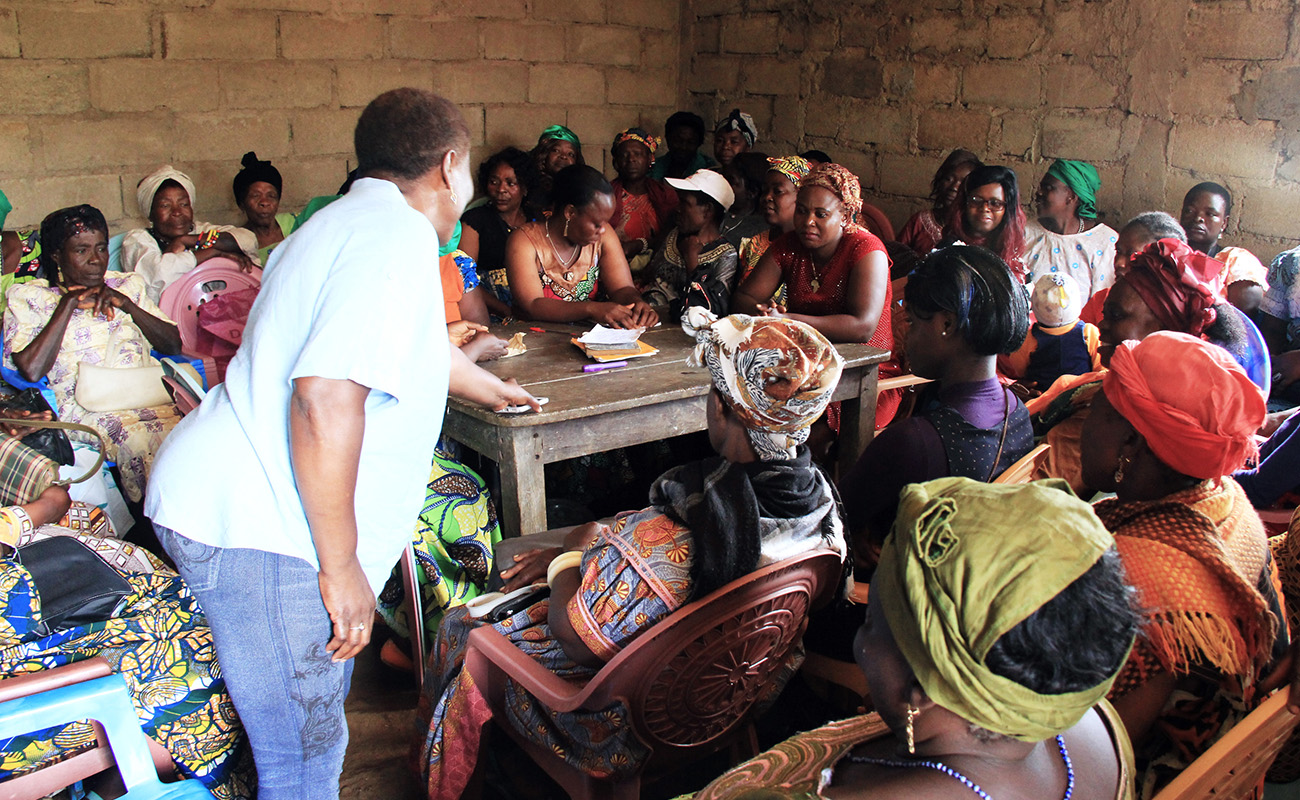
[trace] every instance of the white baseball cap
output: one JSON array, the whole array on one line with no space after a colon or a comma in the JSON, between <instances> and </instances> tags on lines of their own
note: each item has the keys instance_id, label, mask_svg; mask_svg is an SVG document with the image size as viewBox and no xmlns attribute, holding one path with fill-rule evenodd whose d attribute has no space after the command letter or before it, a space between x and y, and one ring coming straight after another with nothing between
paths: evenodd
<instances>
[{"instance_id":1,"label":"white baseball cap","mask_svg":"<svg viewBox=\"0 0 1300 800\"><path fill-rule=\"evenodd\" d=\"M709 169L701 169L684 179L665 178L666 183L678 190L702 192L721 204L724 210L729 209L735 201L734 193L727 179L719 173Z\"/></svg>"}]
</instances>

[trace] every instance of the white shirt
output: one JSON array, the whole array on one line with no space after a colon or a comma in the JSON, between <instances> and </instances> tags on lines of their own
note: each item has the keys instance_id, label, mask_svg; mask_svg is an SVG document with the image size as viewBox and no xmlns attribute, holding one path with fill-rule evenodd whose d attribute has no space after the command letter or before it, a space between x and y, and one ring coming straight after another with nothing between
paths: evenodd
<instances>
[{"instance_id":1,"label":"white shirt","mask_svg":"<svg viewBox=\"0 0 1300 800\"><path fill-rule=\"evenodd\" d=\"M226 381L208 394L199 408L181 422L160 449L148 487L145 510L151 519L190 539L219 548L249 548L300 558L320 568L290 461L289 402L296 377L347 379L370 388L355 496L359 561L377 594L413 535L445 409L450 353L439 278L437 235L428 219L408 205L393 182L363 178L342 199L322 210L276 249L245 331L243 343L228 369Z\"/></svg>"},{"instance_id":2,"label":"white shirt","mask_svg":"<svg viewBox=\"0 0 1300 800\"><path fill-rule=\"evenodd\" d=\"M1027 283L1032 286L1043 274L1061 273L1069 275L1078 282L1085 303L1096 292L1113 284L1115 279L1114 270L1115 247L1118 233L1101 222L1083 233L1066 235L1052 233L1034 221L1029 221L1025 230L1026 252L1024 263L1028 274Z\"/></svg>"},{"instance_id":3,"label":"white shirt","mask_svg":"<svg viewBox=\"0 0 1300 800\"><path fill-rule=\"evenodd\" d=\"M148 229L135 229L126 234L122 241L121 260L121 270L128 272L134 271L145 279L148 296L157 304L164 289L180 277L196 268L197 260L194 252L189 250L178 253L164 253ZM231 234L244 252L252 258L257 259L257 239L254 233L244 228L214 225L206 222L196 222L193 232L200 234L212 230Z\"/></svg>"}]
</instances>

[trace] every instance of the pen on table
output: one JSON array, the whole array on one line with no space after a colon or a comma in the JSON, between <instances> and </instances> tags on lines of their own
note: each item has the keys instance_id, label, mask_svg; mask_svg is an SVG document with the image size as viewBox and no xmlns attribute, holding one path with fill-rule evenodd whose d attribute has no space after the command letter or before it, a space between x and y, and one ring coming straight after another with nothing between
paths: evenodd
<instances>
[{"instance_id":1,"label":"pen on table","mask_svg":"<svg viewBox=\"0 0 1300 800\"><path fill-rule=\"evenodd\" d=\"M582 372L587 373L593 373L626 366L628 361L618 361L612 362L586 365L582 367Z\"/></svg>"}]
</instances>

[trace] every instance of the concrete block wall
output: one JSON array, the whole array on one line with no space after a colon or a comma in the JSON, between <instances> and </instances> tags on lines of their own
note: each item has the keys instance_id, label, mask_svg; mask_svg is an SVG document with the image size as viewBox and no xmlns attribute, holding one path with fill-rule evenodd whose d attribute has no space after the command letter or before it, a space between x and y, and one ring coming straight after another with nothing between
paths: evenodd
<instances>
[{"instance_id":1,"label":"concrete block wall","mask_svg":"<svg viewBox=\"0 0 1300 800\"><path fill-rule=\"evenodd\" d=\"M75 203L90 202L105 211L114 232L138 225L135 183L159 164L170 162L196 179L197 217L216 222L241 222L229 187L243 153L251 149L274 162L285 177L283 206L296 211L312 196L334 192L352 165L352 129L363 106L378 93L404 84L434 89L460 104L472 127L474 162L511 143L528 150L546 124L567 124L582 138L587 162L613 175L606 150L616 131L639 123L657 132L678 101L680 0L472 0L119 0L0 0L0 185L16 207L6 227L37 225L47 212Z\"/></svg>"},{"instance_id":2,"label":"concrete block wall","mask_svg":"<svg viewBox=\"0 0 1300 800\"><path fill-rule=\"evenodd\" d=\"M1290 0L920 0L904 3L887 0L831 4L805 0L684 0L683 102L709 120L737 106L753 114L760 128L760 149L773 154L821 148L858 173L866 195L899 225L925 202L932 174L948 151L959 146L1016 169L1027 199L1054 157L1090 160L1099 167L1103 181L1098 205L1115 228L1137 213L1155 208L1177 214L1185 191L1200 180L1218 181L1233 191L1236 205L1224 240L1249 247L1265 261L1300 242L1300 12Z\"/></svg>"}]
</instances>

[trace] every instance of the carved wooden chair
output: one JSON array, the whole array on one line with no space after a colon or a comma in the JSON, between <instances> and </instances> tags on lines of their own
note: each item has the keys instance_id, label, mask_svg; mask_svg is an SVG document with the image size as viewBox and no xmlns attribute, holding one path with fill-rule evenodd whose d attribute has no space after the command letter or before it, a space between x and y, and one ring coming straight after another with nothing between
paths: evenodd
<instances>
[{"instance_id":1,"label":"carved wooden chair","mask_svg":"<svg viewBox=\"0 0 1300 800\"><path fill-rule=\"evenodd\" d=\"M662 772L739 742L747 758L757 751L750 720L757 699L770 689L778 671L801 640L810 610L831 599L842 575L839 557L824 550L766 566L673 613L627 646L585 684L559 678L520 650L489 626L471 632L465 665L486 697L500 726L573 797L639 797L641 773L616 780L601 780L576 770L550 750L523 737L506 721L504 693L508 677L552 711L599 711L622 702L634 734L651 752L644 773Z\"/></svg>"}]
</instances>

